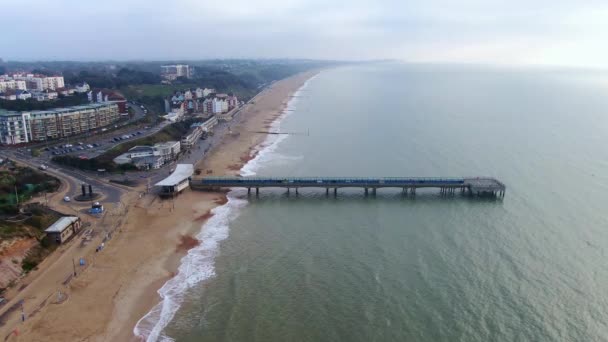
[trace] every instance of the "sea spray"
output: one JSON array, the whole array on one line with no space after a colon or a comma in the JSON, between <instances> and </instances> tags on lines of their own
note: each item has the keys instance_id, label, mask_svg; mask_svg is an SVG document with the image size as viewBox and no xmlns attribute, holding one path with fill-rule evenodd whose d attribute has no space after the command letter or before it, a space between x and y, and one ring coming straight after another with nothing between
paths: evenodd
<instances>
[{"instance_id":1,"label":"sea spray","mask_svg":"<svg viewBox=\"0 0 608 342\"><path fill-rule=\"evenodd\" d=\"M219 249L220 242L228 237L230 221L238 217L241 208L247 205L247 200L239 198L243 191L231 190L227 196L227 203L212 209L213 216L203 225L201 231L196 237L202 243L189 250L186 256L182 257L177 275L166 282L158 291L161 301L156 305L143 317L139 320L134 328L133 333L147 342L162 341L174 341L170 337L163 335L163 331L173 318L183 302L184 295L188 289L215 275L214 261ZM288 137L287 135L275 135L271 134L251 152L255 157L247 162L239 171L242 176L254 176L261 165L271 159L279 143ZM297 96L315 76L302 85L290 100L286 108L276 120L270 126L271 130L278 130L283 119L288 116L297 104Z\"/></svg>"}]
</instances>

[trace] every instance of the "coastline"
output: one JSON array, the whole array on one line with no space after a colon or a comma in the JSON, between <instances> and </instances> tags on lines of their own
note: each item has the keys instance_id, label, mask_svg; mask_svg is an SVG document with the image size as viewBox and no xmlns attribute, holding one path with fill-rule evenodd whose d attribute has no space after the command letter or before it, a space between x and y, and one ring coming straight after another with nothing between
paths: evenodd
<instances>
[{"instance_id":1,"label":"coastline","mask_svg":"<svg viewBox=\"0 0 608 342\"><path fill-rule=\"evenodd\" d=\"M196 192L188 190L173 201L162 201L149 195L139 199L135 193L126 194L124 200L130 207L124 222L104 251L96 255L88 270L68 285L68 301L58 305L46 305L44 314L33 317L20 327L21 335L28 340L62 341L69 340L104 341L140 341L133 333L133 329L138 321L160 302L158 289L176 276L177 271L189 250L198 245L191 237L202 234L202 227L213 217L212 210L226 203L226 193ZM276 82L256 96L254 103L245 106L235 121L230 125L232 134L226 134L205 159L198 162L195 168L201 169L204 176L210 169L212 175L236 174L263 147L268 135L254 132L267 130L283 113L293 94L319 71L308 71Z\"/></svg>"}]
</instances>

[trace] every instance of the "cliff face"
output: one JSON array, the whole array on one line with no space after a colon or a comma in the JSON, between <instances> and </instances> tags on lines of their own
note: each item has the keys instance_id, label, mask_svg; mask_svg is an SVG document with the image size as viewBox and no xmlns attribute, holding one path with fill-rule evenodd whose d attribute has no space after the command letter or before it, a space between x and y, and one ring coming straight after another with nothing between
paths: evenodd
<instances>
[{"instance_id":1,"label":"cliff face","mask_svg":"<svg viewBox=\"0 0 608 342\"><path fill-rule=\"evenodd\" d=\"M20 237L11 239L0 241L0 288L6 288L12 281L17 279L23 272L22 265L22 261L30 250L34 247L38 245L38 241L34 238L26 237Z\"/></svg>"}]
</instances>

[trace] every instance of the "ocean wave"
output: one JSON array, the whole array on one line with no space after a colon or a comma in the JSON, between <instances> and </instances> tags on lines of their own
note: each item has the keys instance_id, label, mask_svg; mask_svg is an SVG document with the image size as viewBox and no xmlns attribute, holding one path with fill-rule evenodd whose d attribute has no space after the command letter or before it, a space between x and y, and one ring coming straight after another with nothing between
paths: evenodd
<instances>
[{"instance_id":1,"label":"ocean wave","mask_svg":"<svg viewBox=\"0 0 608 342\"><path fill-rule=\"evenodd\" d=\"M165 283L158 291L161 301L156 305L143 317L138 321L133 331L136 336L147 342L164 341L174 341L170 337L163 335L163 331L173 318L183 302L185 292L190 288L214 276L215 272L214 261L219 249L220 242L228 237L230 221L234 220L240 213L242 208L247 205L248 201L239 197L240 192L232 189L227 196L227 203L212 210L213 215L202 227L201 232L195 237L202 243L198 246L193 248L182 259L176 275ZM277 155L275 152L279 144L289 136L285 135L272 135L267 135L265 141L254 148L252 152L256 156L246 163L239 172L243 176L250 176L255 175L262 165ZM279 130L281 123L296 107L298 100L297 96L309 83L315 76L308 80L296 91L283 112L270 126L271 130Z\"/></svg>"}]
</instances>

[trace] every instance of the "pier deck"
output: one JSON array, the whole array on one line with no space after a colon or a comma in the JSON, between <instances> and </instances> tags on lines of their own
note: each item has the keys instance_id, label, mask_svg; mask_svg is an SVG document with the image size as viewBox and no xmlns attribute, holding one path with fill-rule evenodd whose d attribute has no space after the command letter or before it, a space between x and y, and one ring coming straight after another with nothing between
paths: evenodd
<instances>
[{"instance_id":1,"label":"pier deck","mask_svg":"<svg viewBox=\"0 0 608 342\"><path fill-rule=\"evenodd\" d=\"M505 185L496 179L487 177L461 178L413 178L391 177L369 178L321 177L276 177L272 178L266 177L203 177L205 178L192 179L190 184L193 189L208 190L223 188L232 188L236 187L247 188L250 193L253 188L258 194L260 188L284 188L289 189L308 188L325 188L328 194L331 188L336 195L338 188L362 188L366 194L371 190L375 195L377 188L400 188L406 193L415 194L418 188L438 188L442 194L453 194L458 191L474 195L496 196L503 197L506 189Z\"/></svg>"}]
</instances>

